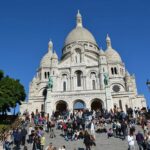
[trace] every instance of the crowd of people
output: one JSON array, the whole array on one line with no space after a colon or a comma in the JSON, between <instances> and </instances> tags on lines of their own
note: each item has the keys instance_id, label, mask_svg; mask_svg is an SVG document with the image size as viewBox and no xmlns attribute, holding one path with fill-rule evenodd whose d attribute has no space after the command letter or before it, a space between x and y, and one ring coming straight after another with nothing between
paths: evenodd
<instances>
[{"instance_id":1,"label":"crowd of people","mask_svg":"<svg viewBox=\"0 0 150 150\"><path fill-rule=\"evenodd\" d=\"M136 141L138 146L139 150L150 150L150 132L148 129L148 123L145 117L146 110L140 110L139 108L135 108L133 111L130 107L126 113L118 108L113 108L115 109L109 111L105 110L100 111L100 110L93 111L85 110L76 110L72 113L67 111L62 113L64 115L59 115L55 116L55 113L51 116L38 112L29 114L28 111L25 112L21 127L13 130L9 132L4 141L4 146L5 150L11 150L11 145L14 144L17 150L19 150L21 146L24 147L24 150L27 150L26 142L32 145L32 150L66 150L65 144L58 148L53 145L53 142L46 146L46 134L49 134L49 138L57 138L55 132L56 130L60 130L62 138L67 141L72 141L83 140L86 150L91 150L91 146L92 147L96 146L97 139L96 138L96 134L106 133L108 140L113 137L115 138L119 138L122 140L127 140L128 144L128 150L135 150ZM141 130L137 131L141 126Z\"/></svg>"}]
</instances>

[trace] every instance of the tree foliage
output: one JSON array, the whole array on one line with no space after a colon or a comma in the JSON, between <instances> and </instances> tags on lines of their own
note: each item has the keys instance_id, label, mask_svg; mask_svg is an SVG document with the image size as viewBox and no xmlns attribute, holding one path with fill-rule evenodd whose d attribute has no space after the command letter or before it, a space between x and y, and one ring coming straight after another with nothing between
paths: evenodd
<instances>
[{"instance_id":1,"label":"tree foliage","mask_svg":"<svg viewBox=\"0 0 150 150\"><path fill-rule=\"evenodd\" d=\"M0 73L0 106L1 112L5 112L10 110L10 107L16 107L17 102L20 106L21 104L21 102L24 101L26 96L25 91L23 86L19 81L9 77L10 76L4 76L3 72L1 70Z\"/></svg>"}]
</instances>

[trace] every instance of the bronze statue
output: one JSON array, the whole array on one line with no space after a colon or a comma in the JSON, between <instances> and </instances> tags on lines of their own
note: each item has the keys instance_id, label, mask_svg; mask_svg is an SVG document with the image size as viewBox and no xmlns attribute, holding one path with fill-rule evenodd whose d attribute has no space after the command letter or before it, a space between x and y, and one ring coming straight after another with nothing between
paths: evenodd
<instances>
[{"instance_id":1,"label":"bronze statue","mask_svg":"<svg viewBox=\"0 0 150 150\"><path fill-rule=\"evenodd\" d=\"M52 91L53 85L53 81L50 75L48 83L48 89L51 89Z\"/></svg>"},{"instance_id":2,"label":"bronze statue","mask_svg":"<svg viewBox=\"0 0 150 150\"><path fill-rule=\"evenodd\" d=\"M109 78L107 73L105 73L104 76L104 83L106 87L108 84L108 82Z\"/></svg>"}]
</instances>

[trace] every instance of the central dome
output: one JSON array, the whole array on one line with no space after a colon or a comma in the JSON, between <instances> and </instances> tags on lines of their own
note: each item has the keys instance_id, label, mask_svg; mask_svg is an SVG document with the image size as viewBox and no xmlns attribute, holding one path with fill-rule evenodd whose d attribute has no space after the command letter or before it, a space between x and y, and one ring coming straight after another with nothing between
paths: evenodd
<instances>
[{"instance_id":1,"label":"central dome","mask_svg":"<svg viewBox=\"0 0 150 150\"><path fill-rule=\"evenodd\" d=\"M77 27L71 31L68 35L65 40L65 46L73 42L79 41L83 41L90 42L96 45L97 45L94 37L88 30L82 27Z\"/></svg>"},{"instance_id":2,"label":"central dome","mask_svg":"<svg viewBox=\"0 0 150 150\"><path fill-rule=\"evenodd\" d=\"M81 41L93 43L95 45L97 45L96 41L94 37L87 29L82 26L82 18L80 12L79 14L79 10L78 13L76 17L76 28L73 29L68 35L65 40L64 46L65 46L71 43Z\"/></svg>"}]
</instances>

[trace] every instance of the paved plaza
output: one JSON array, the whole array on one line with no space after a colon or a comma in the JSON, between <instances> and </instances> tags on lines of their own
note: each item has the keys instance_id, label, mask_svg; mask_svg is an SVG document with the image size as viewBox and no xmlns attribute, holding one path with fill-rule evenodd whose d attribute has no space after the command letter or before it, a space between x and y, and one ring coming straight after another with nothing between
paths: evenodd
<instances>
[{"instance_id":1,"label":"paved plaza","mask_svg":"<svg viewBox=\"0 0 150 150\"><path fill-rule=\"evenodd\" d=\"M100 134L96 134L96 144L95 148L93 145L92 150L111 150L109 149L114 150L126 150L128 149L127 142L126 140L122 141L121 139L112 137L113 138L108 139L106 134L104 133ZM73 141L65 141L63 137L61 135L62 132L59 130L55 130L56 138L51 138L49 137L49 133L45 133L46 141L45 149L51 141L55 147L56 146L57 148L63 145L67 146L66 147L66 150L84 150L85 148L84 143L83 145L83 140ZM29 150L32 150L32 146L31 144L27 144Z\"/></svg>"}]
</instances>

